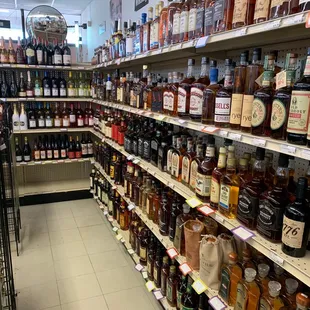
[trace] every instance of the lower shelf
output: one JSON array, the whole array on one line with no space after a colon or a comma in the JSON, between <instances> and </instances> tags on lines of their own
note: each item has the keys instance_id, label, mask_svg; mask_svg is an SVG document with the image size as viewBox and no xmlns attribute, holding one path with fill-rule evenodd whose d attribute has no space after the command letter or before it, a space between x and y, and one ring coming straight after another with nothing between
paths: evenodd
<instances>
[{"instance_id":1,"label":"lower shelf","mask_svg":"<svg viewBox=\"0 0 310 310\"><path fill-rule=\"evenodd\" d=\"M82 190L89 189L89 180L88 178L86 179L69 180L61 181L39 182L30 183L24 184L19 186L19 196L21 197L34 195L54 193L66 192Z\"/></svg>"}]
</instances>

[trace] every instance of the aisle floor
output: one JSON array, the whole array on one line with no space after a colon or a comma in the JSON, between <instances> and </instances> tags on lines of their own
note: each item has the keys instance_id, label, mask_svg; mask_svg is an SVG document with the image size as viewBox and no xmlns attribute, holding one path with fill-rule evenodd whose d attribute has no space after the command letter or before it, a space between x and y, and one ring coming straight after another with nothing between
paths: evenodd
<instances>
[{"instance_id":1,"label":"aisle floor","mask_svg":"<svg viewBox=\"0 0 310 310\"><path fill-rule=\"evenodd\" d=\"M16 251L12 251L16 289L18 293L18 310L142 310L157 310L162 308L147 290L141 275L134 269L134 263L122 244L116 240L114 233L93 199L21 207L22 226L22 244L20 256L16 257Z\"/></svg>"}]
</instances>

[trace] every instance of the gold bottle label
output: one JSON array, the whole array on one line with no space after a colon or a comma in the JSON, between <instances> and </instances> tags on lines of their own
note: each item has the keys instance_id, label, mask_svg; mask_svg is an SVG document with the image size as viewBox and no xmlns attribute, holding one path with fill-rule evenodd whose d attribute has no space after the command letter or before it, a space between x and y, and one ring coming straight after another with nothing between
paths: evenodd
<instances>
[{"instance_id":1,"label":"gold bottle label","mask_svg":"<svg viewBox=\"0 0 310 310\"><path fill-rule=\"evenodd\" d=\"M302 134L306 134L308 130L309 117L310 91L293 91L292 93L290 105L289 115L288 119L287 132L292 133Z\"/></svg>"},{"instance_id":2,"label":"gold bottle label","mask_svg":"<svg viewBox=\"0 0 310 310\"><path fill-rule=\"evenodd\" d=\"M235 310L246 310L247 298L247 293L245 288L242 283L239 283L237 286L237 298L236 303L234 309Z\"/></svg>"},{"instance_id":3,"label":"gold bottle label","mask_svg":"<svg viewBox=\"0 0 310 310\"><path fill-rule=\"evenodd\" d=\"M140 247L140 258L142 259L146 259L146 248L145 248L141 246Z\"/></svg>"},{"instance_id":4,"label":"gold bottle label","mask_svg":"<svg viewBox=\"0 0 310 310\"><path fill-rule=\"evenodd\" d=\"M272 130L276 130L282 127L286 119L287 115L286 111L286 107L284 105L279 99L275 99L272 104L271 121L270 126Z\"/></svg>"},{"instance_id":5,"label":"gold bottle label","mask_svg":"<svg viewBox=\"0 0 310 310\"><path fill-rule=\"evenodd\" d=\"M204 175L200 173L197 174L196 183L196 193L204 197L208 197L210 196L211 182L211 175Z\"/></svg>"},{"instance_id":6,"label":"gold bottle label","mask_svg":"<svg viewBox=\"0 0 310 310\"><path fill-rule=\"evenodd\" d=\"M189 158L187 156L184 156L182 162L182 180L187 183L189 183L189 175L190 177L189 170L190 161Z\"/></svg>"},{"instance_id":7,"label":"gold bottle label","mask_svg":"<svg viewBox=\"0 0 310 310\"><path fill-rule=\"evenodd\" d=\"M196 161L194 161L191 163L190 174L190 183L189 181L190 187L195 189L196 188L196 184L197 174L198 165Z\"/></svg>"},{"instance_id":8,"label":"gold bottle label","mask_svg":"<svg viewBox=\"0 0 310 310\"><path fill-rule=\"evenodd\" d=\"M125 216L122 214L120 214L120 220L119 218L120 222L120 227L122 227L120 228L125 227Z\"/></svg>"},{"instance_id":9,"label":"gold bottle label","mask_svg":"<svg viewBox=\"0 0 310 310\"><path fill-rule=\"evenodd\" d=\"M219 203L220 189L220 185L218 181L214 178L212 178L211 182L211 186L210 201L214 203Z\"/></svg>"},{"instance_id":10,"label":"gold bottle label","mask_svg":"<svg viewBox=\"0 0 310 310\"><path fill-rule=\"evenodd\" d=\"M252 127L257 127L261 125L264 121L266 117L266 110L264 102L257 98L255 98L253 102L252 111L252 122L251 120Z\"/></svg>"},{"instance_id":11,"label":"gold bottle label","mask_svg":"<svg viewBox=\"0 0 310 310\"><path fill-rule=\"evenodd\" d=\"M231 112L230 117L230 123L239 125L241 122L242 103L243 99L243 94L232 94Z\"/></svg>"},{"instance_id":12,"label":"gold bottle label","mask_svg":"<svg viewBox=\"0 0 310 310\"><path fill-rule=\"evenodd\" d=\"M269 8L270 0L259 0L256 2L254 16L254 20L263 18L268 19Z\"/></svg>"},{"instance_id":13,"label":"gold bottle label","mask_svg":"<svg viewBox=\"0 0 310 310\"><path fill-rule=\"evenodd\" d=\"M241 122L241 126L250 128L251 127L252 115L252 105L254 100L254 96L252 95L244 95L243 98L242 111Z\"/></svg>"},{"instance_id":14,"label":"gold bottle label","mask_svg":"<svg viewBox=\"0 0 310 310\"><path fill-rule=\"evenodd\" d=\"M247 1L241 0L236 0L234 6L233 19L232 23L245 23L246 19L247 3Z\"/></svg>"},{"instance_id":15,"label":"gold bottle label","mask_svg":"<svg viewBox=\"0 0 310 310\"><path fill-rule=\"evenodd\" d=\"M305 226L305 222L298 221L292 220L284 216L283 219L282 241L282 243L293 248L300 249L302 246L303 237Z\"/></svg>"}]
</instances>

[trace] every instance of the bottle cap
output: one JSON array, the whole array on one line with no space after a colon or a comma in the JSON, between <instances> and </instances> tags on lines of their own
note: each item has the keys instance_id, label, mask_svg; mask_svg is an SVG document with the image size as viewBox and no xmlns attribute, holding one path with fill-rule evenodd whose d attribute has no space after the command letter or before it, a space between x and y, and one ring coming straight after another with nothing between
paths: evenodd
<instances>
[{"instance_id":1,"label":"bottle cap","mask_svg":"<svg viewBox=\"0 0 310 310\"><path fill-rule=\"evenodd\" d=\"M164 256L163 259L163 263L167 264L168 262L169 264L169 257L168 256Z\"/></svg>"},{"instance_id":2,"label":"bottle cap","mask_svg":"<svg viewBox=\"0 0 310 310\"><path fill-rule=\"evenodd\" d=\"M261 60L262 49L260 48L254 48L253 53L253 60Z\"/></svg>"},{"instance_id":3,"label":"bottle cap","mask_svg":"<svg viewBox=\"0 0 310 310\"><path fill-rule=\"evenodd\" d=\"M262 263L260 264L258 264L258 273L260 277L265 278L268 274L270 270L270 266L266 264Z\"/></svg>"},{"instance_id":4,"label":"bottle cap","mask_svg":"<svg viewBox=\"0 0 310 310\"><path fill-rule=\"evenodd\" d=\"M279 282L275 281L269 281L268 286L269 290L269 295L270 293L271 297L274 297L279 296L281 288L281 284Z\"/></svg>"},{"instance_id":5,"label":"bottle cap","mask_svg":"<svg viewBox=\"0 0 310 310\"><path fill-rule=\"evenodd\" d=\"M247 282L252 282L255 278L257 273L255 269L251 268L246 268L244 272L245 272L245 278Z\"/></svg>"},{"instance_id":6,"label":"bottle cap","mask_svg":"<svg viewBox=\"0 0 310 310\"><path fill-rule=\"evenodd\" d=\"M211 66L209 73L210 77L210 81L215 82L217 82L218 78L218 69L216 68L212 68Z\"/></svg>"},{"instance_id":7,"label":"bottle cap","mask_svg":"<svg viewBox=\"0 0 310 310\"><path fill-rule=\"evenodd\" d=\"M277 276L281 276L284 272L284 269L280 266L275 263L274 264L274 270Z\"/></svg>"},{"instance_id":8,"label":"bottle cap","mask_svg":"<svg viewBox=\"0 0 310 310\"><path fill-rule=\"evenodd\" d=\"M217 67L217 61L215 60L211 60L210 63L210 67L213 68Z\"/></svg>"},{"instance_id":9,"label":"bottle cap","mask_svg":"<svg viewBox=\"0 0 310 310\"><path fill-rule=\"evenodd\" d=\"M292 294L291 295L295 293L298 287L298 281L295 279L291 278L287 278L285 281L286 290L288 294Z\"/></svg>"},{"instance_id":10,"label":"bottle cap","mask_svg":"<svg viewBox=\"0 0 310 310\"><path fill-rule=\"evenodd\" d=\"M210 64L208 63L210 62L208 57L202 57L201 64L202 65Z\"/></svg>"},{"instance_id":11,"label":"bottle cap","mask_svg":"<svg viewBox=\"0 0 310 310\"><path fill-rule=\"evenodd\" d=\"M280 153L278 161L278 166L281 167L287 168L289 163L289 156L285 154L281 153Z\"/></svg>"},{"instance_id":12,"label":"bottle cap","mask_svg":"<svg viewBox=\"0 0 310 310\"><path fill-rule=\"evenodd\" d=\"M265 154L265 149L258 147L257 146L256 152L256 156L255 156L257 160L264 160Z\"/></svg>"},{"instance_id":13,"label":"bottle cap","mask_svg":"<svg viewBox=\"0 0 310 310\"><path fill-rule=\"evenodd\" d=\"M190 206L186 203L184 203L183 206L183 213L189 213L190 211Z\"/></svg>"},{"instance_id":14,"label":"bottle cap","mask_svg":"<svg viewBox=\"0 0 310 310\"><path fill-rule=\"evenodd\" d=\"M225 66L231 66L232 64L232 59L225 59Z\"/></svg>"},{"instance_id":15,"label":"bottle cap","mask_svg":"<svg viewBox=\"0 0 310 310\"><path fill-rule=\"evenodd\" d=\"M296 298L296 302L297 304L305 307L305 308L309 308L310 306L310 299L307 294L301 293L297 293Z\"/></svg>"}]
</instances>

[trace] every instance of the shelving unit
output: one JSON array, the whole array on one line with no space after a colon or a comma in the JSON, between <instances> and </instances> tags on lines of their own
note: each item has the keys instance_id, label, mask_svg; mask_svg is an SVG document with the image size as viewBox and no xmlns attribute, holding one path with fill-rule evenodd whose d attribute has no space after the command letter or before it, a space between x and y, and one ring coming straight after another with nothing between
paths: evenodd
<instances>
[{"instance_id":1,"label":"shelving unit","mask_svg":"<svg viewBox=\"0 0 310 310\"><path fill-rule=\"evenodd\" d=\"M14 134L38 134L47 133L45 134L53 133L57 133L76 132L89 132L93 129L89 127L74 128L70 128L70 127L68 128L52 128L34 129L22 130L14 131Z\"/></svg>"},{"instance_id":2,"label":"shelving unit","mask_svg":"<svg viewBox=\"0 0 310 310\"><path fill-rule=\"evenodd\" d=\"M70 71L90 70L91 66L87 63L83 64L82 62L80 65L66 66L43 65L37 65L17 64L0 64L0 68L7 69L15 69L42 70L50 70L69 71Z\"/></svg>"},{"instance_id":3,"label":"shelving unit","mask_svg":"<svg viewBox=\"0 0 310 310\"><path fill-rule=\"evenodd\" d=\"M88 102L92 99L90 98L79 98L81 97L75 98L63 98L59 97L55 98L49 97L25 97L27 98L21 97L22 98L17 97L19 98L0 98L0 102L22 102L20 103L27 102Z\"/></svg>"},{"instance_id":4,"label":"shelving unit","mask_svg":"<svg viewBox=\"0 0 310 310\"><path fill-rule=\"evenodd\" d=\"M16 163L16 167L27 166L44 165L48 165L53 164L51 165L58 164L68 164L77 163L82 163L90 161L92 163L94 160L93 156L92 158L88 158L72 159L68 159L50 160L38 161L22 162Z\"/></svg>"}]
</instances>

